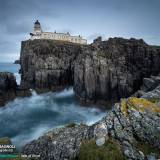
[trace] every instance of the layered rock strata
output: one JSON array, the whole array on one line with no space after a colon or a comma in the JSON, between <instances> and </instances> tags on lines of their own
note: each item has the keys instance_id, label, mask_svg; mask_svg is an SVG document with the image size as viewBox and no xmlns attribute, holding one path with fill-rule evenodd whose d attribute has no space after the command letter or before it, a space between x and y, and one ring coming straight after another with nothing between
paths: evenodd
<instances>
[{"instance_id":1,"label":"layered rock strata","mask_svg":"<svg viewBox=\"0 0 160 160\"><path fill-rule=\"evenodd\" d=\"M14 99L18 96L23 97L23 96L27 96L31 95L30 91L22 88L17 85L16 80L13 74L14 73L6 72L0 72L0 106L3 106L8 102Z\"/></svg>"},{"instance_id":2,"label":"layered rock strata","mask_svg":"<svg viewBox=\"0 0 160 160\"><path fill-rule=\"evenodd\" d=\"M72 65L76 57L81 51L81 46L77 44L75 44L64 42L49 40L36 40L32 41L28 41L22 42L21 53L21 59L20 57L21 65L21 71L22 75L21 80L21 86L28 88L33 88L39 90L55 90L57 89L66 87L70 85L73 85L73 65Z\"/></svg>"},{"instance_id":3,"label":"layered rock strata","mask_svg":"<svg viewBox=\"0 0 160 160\"><path fill-rule=\"evenodd\" d=\"M90 45L77 45L77 44L48 40L38 40L30 41L30 40L22 42L21 53L21 68L22 78L21 86L28 88L33 88L39 90L56 90L60 88L63 88L69 85L73 85L76 97L85 102L90 102L94 103L98 102L102 103L109 102L117 102L120 98L129 96L139 89L142 84L144 77L148 77L151 75L157 75L160 70L160 51L158 47L150 46L142 40L117 38L111 38L107 41L101 41L100 37Z\"/></svg>"}]
</instances>

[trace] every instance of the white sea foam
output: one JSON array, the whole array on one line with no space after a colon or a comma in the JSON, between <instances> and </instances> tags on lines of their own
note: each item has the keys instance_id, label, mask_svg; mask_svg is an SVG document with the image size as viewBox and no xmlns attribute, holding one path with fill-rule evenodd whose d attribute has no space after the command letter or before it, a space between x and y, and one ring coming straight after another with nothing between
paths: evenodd
<instances>
[{"instance_id":1,"label":"white sea foam","mask_svg":"<svg viewBox=\"0 0 160 160\"><path fill-rule=\"evenodd\" d=\"M20 85L21 77L22 76L18 73L14 73L15 78L16 76L16 81L18 85Z\"/></svg>"},{"instance_id":2,"label":"white sea foam","mask_svg":"<svg viewBox=\"0 0 160 160\"><path fill-rule=\"evenodd\" d=\"M0 136L6 136L10 137L14 144L19 148L28 142L39 137L45 132L53 128L65 125L72 122L79 123L86 123L90 125L101 119L107 113L101 110L94 107L95 106L89 107L83 106L77 103L75 99L73 89L69 88L64 90L60 92L50 92L43 94L38 94L32 89L32 96L24 98L17 98L12 102L8 103L4 108L0 108Z\"/></svg>"}]
</instances>

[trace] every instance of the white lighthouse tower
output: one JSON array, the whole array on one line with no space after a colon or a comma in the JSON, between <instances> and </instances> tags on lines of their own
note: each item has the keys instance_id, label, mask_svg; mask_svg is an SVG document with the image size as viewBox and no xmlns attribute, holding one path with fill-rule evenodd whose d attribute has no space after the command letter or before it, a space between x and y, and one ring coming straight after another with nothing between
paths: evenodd
<instances>
[{"instance_id":1,"label":"white lighthouse tower","mask_svg":"<svg viewBox=\"0 0 160 160\"><path fill-rule=\"evenodd\" d=\"M41 26L39 21L37 20L34 24L34 34L41 34L42 32Z\"/></svg>"},{"instance_id":2,"label":"white lighthouse tower","mask_svg":"<svg viewBox=\"0 0 160 160\"><path fill-rule=\"evenodd\" d=\"M31 39L40 39L41 38L42 32L41 26L39 21L37 20L34 24L34 29L33 33L30 33L31 37Z\"/></svg>"}]
</instances>

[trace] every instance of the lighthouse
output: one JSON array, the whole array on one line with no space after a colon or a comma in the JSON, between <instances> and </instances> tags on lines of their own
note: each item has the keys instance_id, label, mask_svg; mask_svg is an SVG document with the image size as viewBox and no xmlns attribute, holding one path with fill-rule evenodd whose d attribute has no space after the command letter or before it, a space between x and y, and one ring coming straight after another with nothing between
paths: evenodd
<instances>
[{"instance_id":1,"label":"lighthouse","mask_svg":"<svg viewBox=\"0 0 160 160\"><path fill-rule=\"evenodd\" d=\"M70 33L69 32L65 33L49 32L44 32L42 31L40 22L37 20L34 24L34 29L33 33L30 33L31 38L30 38L31 40L38 39L48 39L62 41L67 41L72 43L87 44L87 40L82 38L81 36L74 36L70 35Z\"/></svg>"},{"instance_id":2,"label":"lighthouse","mask_svg":"<svg viewBox=\"0 0 160 160\"><path fill-rule=\"evenodd\" d=\"M39 21L37 20L34 24L34 34L41 34L42 32L41 26Z\"/></svg>"}]
</instances>

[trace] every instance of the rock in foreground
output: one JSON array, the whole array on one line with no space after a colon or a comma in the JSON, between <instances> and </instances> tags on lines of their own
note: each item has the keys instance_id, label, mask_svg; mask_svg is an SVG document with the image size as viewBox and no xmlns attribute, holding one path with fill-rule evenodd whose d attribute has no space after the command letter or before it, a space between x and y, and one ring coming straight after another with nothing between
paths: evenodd
<instances>
[{"instance_id":1,"label":"rock in foreground","mask_svg":"<svg viewBox=\"0 0 160 160\"><path fill-rule=\"evenodd\" d=\"M28 154L41 154L41 160L49 159L60 160L94 160L103 158L104 159L117 159L117 153L119 158L119 159L123 159L144 160L150 157L157 159L160 158L160 108L159 101L154 102L141 98L131 97L127 99L122 99L120 103L115 104L114 109L107 114L108 115L95 124L91 126L87 126L83 125L56 129L47 133L41 137L37 139L26 145L23 149L23 153ZM107 142L101 144L100 146L95 143L101 139L105 140Z\"/></svg>"}]
</instances>

